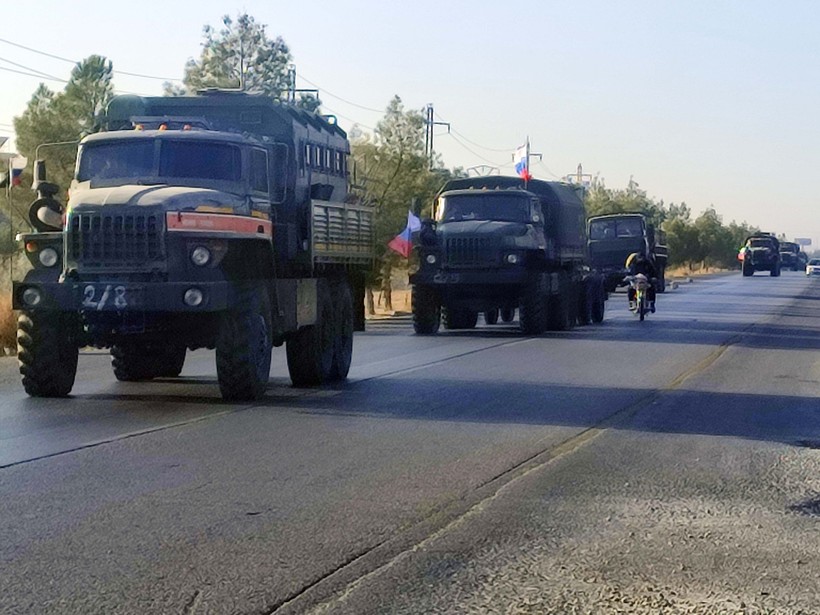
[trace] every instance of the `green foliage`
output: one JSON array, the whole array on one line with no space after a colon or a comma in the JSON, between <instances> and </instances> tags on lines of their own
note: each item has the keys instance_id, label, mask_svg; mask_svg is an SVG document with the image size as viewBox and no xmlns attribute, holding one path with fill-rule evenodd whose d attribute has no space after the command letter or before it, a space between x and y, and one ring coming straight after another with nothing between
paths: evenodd
<instances>
[{"instance_id":1,"label":"green foliage","mask_svg":"<svg viewBox=\"0 0 820 615\"><path fill-rule=\"evenodd\" d=\"M375 235L377 258L380 263L379 272L374 275L376 279L396 265L407 262L387 247L387 243L405 228L408 210L416 204L420 207L422 215L430 215L435 194L452 173L442 168L429 169L429 161L424 154L425 121L421 111L405 109L400 97L396 96L390 102L383 118L378 124L374 135L354 134L352 138L352 152L355 168L354 182L366 201L374 204L376 208L376 220Z\"/></svg>"},{"instance_id":2,"label":"green foliage","mask_svg":"<svg viewBox=\"0 0 820 615\"><path fill-rule=\"evenodd\" d=\"M218 31L209 25L204 26L202 51L198 60L190 59L185 66L184 87L166 83L164 87L166 95L177 95L192 94L201 89L208 88L241 89L251 92L262 93L277 99L285 99L289 83L288 69L293 59L288 46L280 35L271 40L266 33L267 26L257 23L254 18L246 13L240 13L235 20L226 14L222 19L223 27ZM297 103L301 107L315 112L322 103L315 95L301 95Z\"/></svg>"},{"instance_id":3,"label":"green foliage","mask_svg":"<svg viewBox=\"0 0 820 615\"><path fill-rule=\"evenodd\" d=\"M100 56L92 55L76 65L63 92L54 92L42 84L38 86L21 116L13 118L18 151L29 160L28 168L23 172L21 187L12 189L13 207L13 231L27 229L26 206L35 196L28 188L31 184L31 171L39 145L79 141L83 137L97 130L99 118L113 95L113 70L111 62ZM73 176L77 147L74 143L41 148L39 154L47 163L49 181L58 184L63 190L67 189Z\"/></svg>"}]
</instances>

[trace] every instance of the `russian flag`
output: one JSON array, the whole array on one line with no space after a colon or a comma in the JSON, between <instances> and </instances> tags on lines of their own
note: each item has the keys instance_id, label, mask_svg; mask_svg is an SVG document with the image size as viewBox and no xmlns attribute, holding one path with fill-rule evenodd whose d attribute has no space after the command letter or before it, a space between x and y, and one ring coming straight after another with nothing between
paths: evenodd
<instances>
[{"instance_id":1,"label":"russian flag","mask_svg":"<svg viewBox=\"0 0 820 615\"><path fill-rule=\"evenodd\" d=\"M21 185L22 179L21 175L27 164L27 158L20 156L18 156L9 160L11 186L17 186Z\"/></svg>"},{"instance_id":2,"label":"russian flag","mask_svg":"<svg viewBox=\"0 0 820 615\"><path fill-rule=\"evenodd\" d=\"M411 237L413 232L421 230L421 220L410 211L408 211L407 225L404 230L387 244L389 248L400 254L405 258L409 258L412 248L412 241Z\"/></svg>"},{"instance_id":3,"label":"russian flag","mask_svg":"<svg viewBox=\"0 0 820 615\"><path fill-rule=\"evenodd\" d=\"M528 166L528 143L517 148L513 156L515 164L515 170L518 175L526 181L532 179Z\"/></svg>"}]
</instances>

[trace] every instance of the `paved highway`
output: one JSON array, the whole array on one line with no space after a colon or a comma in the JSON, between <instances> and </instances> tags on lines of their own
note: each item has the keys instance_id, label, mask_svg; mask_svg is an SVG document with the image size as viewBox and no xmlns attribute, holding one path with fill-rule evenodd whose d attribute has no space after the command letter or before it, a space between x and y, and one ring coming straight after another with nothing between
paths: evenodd
<instances>
[{"instance_id":1,"label":"paved highway","mask_svg":"<svg viewBox=\"0 0 820 615\"><path fill-rule=\"evenodd\" d=\"M356 337L351 378L344 386L308 391L288 387L282 351L275 351L269 392L259 404L231 404L220 401L211 352L190 353L181 379L143 383L116 383L105 352L83 353L77 383L70 399L36 400L24 396L12 357L0 360L0 613L735 613L817 613L820 605L820 283L786 271L781 277L729 275L696 281L659 297L659 311L642 324L626 310L623 293L610 299L605 324L529 338L504 325L415 337L407 318L376 322Z\"/></svg>"}]
</instances>

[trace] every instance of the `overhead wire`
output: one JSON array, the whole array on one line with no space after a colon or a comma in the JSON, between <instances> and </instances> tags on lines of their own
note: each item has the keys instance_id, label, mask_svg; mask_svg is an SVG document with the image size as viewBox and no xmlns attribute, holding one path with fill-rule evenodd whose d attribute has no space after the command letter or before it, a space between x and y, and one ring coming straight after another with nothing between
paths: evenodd
<instances>
[{"instance_id":1,"label":"overhead wire","mask_svg":"<svg viewBox=\"0 0 820 615\"><path fill-rule=\"evenodd\" d=\"M356 103L341 97L321 87L317 84L299 74L299 78L307 83L320 90L321 92L349 105L365 110L378 113L384 113L385 109L377 109Z\"/></svg>"},{"instance_id":2,"label":"overhead wire","mask_svg":"<svg viewBox=\"0 0 820 615\"><path fill-rule=\"evenodd\" d=\"M0 66L0 70L4 71L37 78L42 79L53 81L57 81L63 83L68 83L68 80L62 79L55 77L45 77L42 75L34 73L26 72L6 67Z\"/></svg>"},{"instance_id":3,"label":"overhead wire","mask_svg":"<svg viewBox=\"0 0 820 615\"><path fill-rule=\"evenodd\" d=\"M53 54L29 47L6 39L0 38L0 42L23 49L30 52L69 63L74 64L78 64L78 61ZM112 71L116 74L126 75L134 77L150 79L166 81L181 81L181 79L175 78L157 76L118 70Z\"/></svg>"}]
</instances>

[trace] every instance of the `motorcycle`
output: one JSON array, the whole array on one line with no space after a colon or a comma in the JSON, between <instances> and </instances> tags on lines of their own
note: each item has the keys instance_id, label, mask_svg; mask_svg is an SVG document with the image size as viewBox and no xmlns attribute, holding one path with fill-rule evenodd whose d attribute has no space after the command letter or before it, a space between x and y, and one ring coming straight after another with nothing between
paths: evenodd
<instances>
[{"instance_id":1,"label":"motorcycle","mask_svg":"<svg viewBox=\"0 0 820 615\"><path fill-rule=\"evenodd\" d=\"M639 273L626 278L630 288L634 294L634 299L630 304L630 310L634 313L639 316L640 321L643 321L650 310L648 298L648 292L650 281L644 274Z\"/></svg>"}]
</instances>

